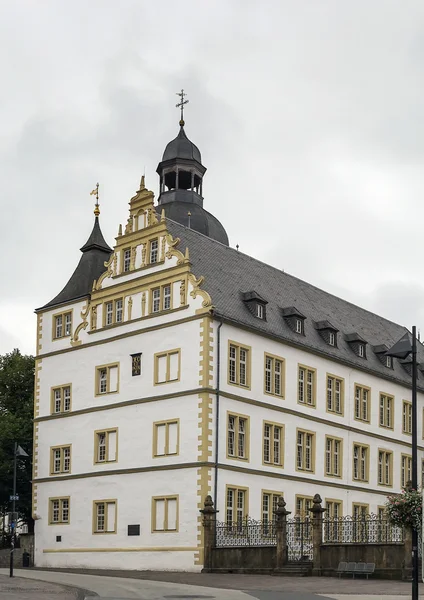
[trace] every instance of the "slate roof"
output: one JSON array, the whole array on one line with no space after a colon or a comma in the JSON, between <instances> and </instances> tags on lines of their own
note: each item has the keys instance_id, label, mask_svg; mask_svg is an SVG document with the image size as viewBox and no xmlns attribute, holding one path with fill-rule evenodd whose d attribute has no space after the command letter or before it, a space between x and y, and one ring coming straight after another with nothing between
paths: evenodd
<instances>
[{"instance_id":1,"label":"slate roof","mask_svg":"<svg viewBox=\"0 0 424 600\"><path fill-rule=\"evenodd\" d=\"M167 226L172 235L181 239L179 249L184 252L186 245L189 249L192 270L196 277L205 276L202 286L211 296L216 316L253 328L259 333L269 334L283 341L318 353L328 358L337 360L385 378L393 378L406 385L411 386L411 378L399 361L394 359L394 369L387 368L373 351L373 347L386 344L389 348L407 332L406 328L322 290L297 278L168 219ZM243 292L253 290L268 301L265 321L255 317L243 301ZM304 324L304 335L296 334L285 321L281 313L283 307L294 307L306 316ZM328 345L315 327L315 322L328 321L339 331L337 347ZM354 332L358 334L368 343L367 359L361 358L355 354L344 336ZM424 347L418 343L418 363L424 363ZM424 376L419 373L420 387L424 387Z\"/></svg>"},{"instance_id":2,"label":"slate roof","mask_svg":"<svg viewBox=\"0 0 424 600\"><path fill-rule=\"evenodd\" d=\"M96 217L93 229L88 240L80 250L83 254L73 274L61 292L49 302L38 310L43 310L59 304L66 303L82 298L86 297L91 293L93 282L106 270L104 264L110 257L112 250L105 241L101 231L98 217Z\"/></svg>"},{"instance_id":3,"label":"slate roof","mask_svg":"<svg viewBox=\"0 0 424 600\"><path fill-rule=\"evenodd\" d=\"M182 158L191 160L195 160L201 164L201 153L195 144L188 139L183 126L182 125L176 138L167 144L162 159L163 162L177 158Z\"/></svg>"}]
</instances>

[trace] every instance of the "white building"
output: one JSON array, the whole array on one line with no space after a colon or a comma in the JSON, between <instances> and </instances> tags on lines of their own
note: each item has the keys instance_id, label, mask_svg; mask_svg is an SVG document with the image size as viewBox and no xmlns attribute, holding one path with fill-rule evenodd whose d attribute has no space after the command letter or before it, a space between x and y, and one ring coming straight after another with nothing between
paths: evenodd
<instances>
[{"instance_id":1,"label":"white building","mask_svg":"<svg viewBox=\"0 0 424 600\"><path fill-rule=\"evenodd\" d=\"M35 423L34 506L37 566L199 570L203 559L203 533L199 511L207 494L213 495L220 520L235 520L247 516L268 519L278 496L282 494L291 513L307 511L314 493L319 493L331 515L362 514L381 510L389 492L398 492L411 476L411 364L386 358L385 351L406 332L404 328L327 293L229 247L227 235L218 220L203 209L202 182L205 171L199 151L187 138L182 124L179 136L168 145L158 169L161 189L157 207L143 181L130 203L129 218L112 251L103 240L96 208L95 224L75 273L58 296L38 311ZM424 377L420 370L418 384L424 390Z\"/></svg>"}]
</instances>

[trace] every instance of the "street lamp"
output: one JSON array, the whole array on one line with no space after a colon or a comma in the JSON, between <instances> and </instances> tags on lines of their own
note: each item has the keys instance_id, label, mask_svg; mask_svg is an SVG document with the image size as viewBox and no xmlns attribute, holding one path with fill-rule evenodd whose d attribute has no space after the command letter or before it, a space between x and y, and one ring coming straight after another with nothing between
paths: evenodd
<instances>
[{"instance_id":1,"label":"street lamp","mask_svg":"<svg viewBox=\"0 0 424 600\"><path fill-rule=\"evenodd\" d=\"M417 355L416 332L416 327L412 326L412 343L408 332L386 352L387 356L404 359L411 355L412 361L412 488L416 491L418 487L417 466ZM413 525L412 532L412 600L418 600L418 533L416 524Z\"/></svg>"},{"instance_id":2,"label":"street lamp","mask_svg":"<svg viewBox=\"0 0 424 600\"><path fill-rule=\"evenodd\" d=\"M28 457L28 455L15 441L14 446L14 461L13 484L13 495L11 495L10 499L12 502L12 509L10 525L12 532L11 548L10 557L10 577L13 577L14 559L14 553L16 538L16 523L17 519L15 510L16 506L15 504L17 499L19 499L16 493L17 464L17 457Z\"/></svg>"}]
</instances>

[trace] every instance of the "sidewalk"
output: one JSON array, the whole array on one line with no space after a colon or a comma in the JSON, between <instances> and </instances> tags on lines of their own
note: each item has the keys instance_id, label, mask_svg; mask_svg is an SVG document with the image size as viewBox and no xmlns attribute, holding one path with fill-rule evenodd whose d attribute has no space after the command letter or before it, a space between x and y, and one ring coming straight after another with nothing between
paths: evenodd
<instances>
[{"instance_id":1,"label":"sidewalk","mask_svg":"<svg viewBox=\"0 0 424 600\"><path fill-rule=\"evenodd\" d=\"M11 578L7 575L0 575L0 600L82 600L85 596L84 592L59 585L36 580L18 577Z\"/></svg>"}]
</instances>

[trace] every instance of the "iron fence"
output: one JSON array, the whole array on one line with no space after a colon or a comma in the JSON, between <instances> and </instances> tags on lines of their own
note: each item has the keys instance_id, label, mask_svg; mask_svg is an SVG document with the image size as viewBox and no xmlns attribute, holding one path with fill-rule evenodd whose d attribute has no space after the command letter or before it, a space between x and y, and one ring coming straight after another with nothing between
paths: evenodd
<instances>
[{"instance_id":1,"label":"iron fence","mask_svg":"<svg viewBox=\"0 0 424 600\"><path fill-rule=\"evenodd\" d=\"M218 547L257 546L271 546L276 545L276 530L274 521L264 520L256 520L249 517L237 522L222 522L216 521L215 536L215 545Z\"/></svg>"},{"instance_id":2,"label":"iron fence","mask_svg":"<svg viewBox=\"0 0 424 600\"><path fill-rule=\"evenodd\" d=\"M287 526L286 530L287 534L287 553L289 562L305 561L313 559L313 526L310 518L300 517L295 517L287 519Z\"/></svg>"},{"instance_id":3,"label":"iron fence","mask_svg":"<svg viewBox=\"0 0 424 600\"><path fill-rule=\"evenodd\" d=\"M384 543L403 542L403 531L401 527L394 526L386 519L374 514L369 514L357 518L350 516L346 516L335 518L325 518L323 522L323 538L324 542L344 543Z\"/></svg>"}]
</instances>

